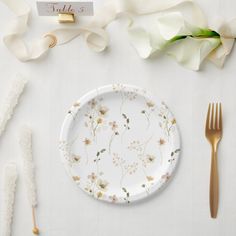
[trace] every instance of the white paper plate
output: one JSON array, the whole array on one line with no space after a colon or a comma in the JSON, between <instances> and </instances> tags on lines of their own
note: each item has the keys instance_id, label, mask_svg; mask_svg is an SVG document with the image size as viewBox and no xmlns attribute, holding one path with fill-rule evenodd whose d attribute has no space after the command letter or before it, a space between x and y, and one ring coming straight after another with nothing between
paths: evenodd
<instances>
[{"instance_id":1,"label":"white paper plate","mask_svg":"<svg viewBox=\"0 0 236 236\"><path fill-rule=\"evenodd\" d=\"M67 171L78 186L90 195L98 199L116 203L129 203L139 199L145 198L155 191L160 189L169 179L175 168L178 160L180 149L180 140L175 118L173 116L166 105L157 98L149 94L146 90L138 88L134 86L116 84L106 86L93 91L87 94L77 101L70 109L63 123L60 140L60 148L62 156L62 160Z\"/></svg>"}]
</instances>

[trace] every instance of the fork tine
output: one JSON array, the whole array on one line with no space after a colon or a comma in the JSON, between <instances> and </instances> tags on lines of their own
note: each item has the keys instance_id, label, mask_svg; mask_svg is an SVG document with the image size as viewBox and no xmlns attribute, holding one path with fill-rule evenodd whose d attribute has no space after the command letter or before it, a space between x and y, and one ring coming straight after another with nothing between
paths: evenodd
<instances>
[{"instance_id":1,"label":"fork tine","mask_svg":"<svg viewBox=\"0 0 236 236\"><path fill-rule=\"evenodd\" d=\"M211 115L210 128L210 129L214 129L214 103L212 103Z\"/></svg>"},{"instance_id":2,"label":"fork tine","mask_svg":"<svg viewBox=\"0 0 236 236\"><path fill-rule=\"evenodd\" d=\"M219 107L219 111L220 109L219 114L219 129L222 130L222 107L220 102Z\"/></svg>"},{"instance_id":3,"label":"fork tine","mask_svg":"<svg viewBox=\"0 0 236 236\"><path fill-rule=\"evenodd\" d=\"M216 108L215 113L216 111L215 120L215 129L218 130L219 128L219 122L218 124L219 118L218 105L218 103L216 103Z\"/></svg>"},{"instance_id":4,"label":"fork tine","mask_svg":"<svg viewBox=\"0 0 236 236\"><path fill-rule=\"evenodd\" d=\"M211 104L212 103L209 103L208 108L207 116L206 121L206 127L205 125L206 132L209 128L210 116Z\"/></svg>"}]
</instances>

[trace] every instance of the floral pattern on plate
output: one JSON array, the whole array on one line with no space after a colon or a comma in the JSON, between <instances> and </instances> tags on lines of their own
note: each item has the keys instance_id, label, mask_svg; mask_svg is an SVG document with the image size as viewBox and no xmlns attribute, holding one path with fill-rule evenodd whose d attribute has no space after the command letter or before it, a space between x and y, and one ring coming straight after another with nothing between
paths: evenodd
<instances>
[{"instance_id":1,"label":"floral pattern on plate","mask_svg":"<svg viewBox=\"0 0 236 236\"><path fill-rule=\"evenodd\" d=\"M78 101L70 108L63 124L60 139L60 149L65 167L74 182L82 189L90 195L98 199L115 203L129 203L147 196L159 189L170 179L179 157L180 149L180 141L176 121L165 103L160 101L145 90L134 86L118 84L102 87L87 94Z\"/></svg>"}]
</instances>

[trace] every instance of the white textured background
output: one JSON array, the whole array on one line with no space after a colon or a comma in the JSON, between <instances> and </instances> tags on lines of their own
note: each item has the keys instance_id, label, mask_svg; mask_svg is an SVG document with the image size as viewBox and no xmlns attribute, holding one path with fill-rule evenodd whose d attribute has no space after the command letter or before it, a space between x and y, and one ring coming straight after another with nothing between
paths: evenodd
<instances>
[{"instance_id":1,"label":"white textured background","mask_svg":"<svg viewBox=\"0 0 236 236\"><path fill-rule=\"evenodd\" d=\"M193 72L185 69L176 64L173 60L165 56L145 61L139 58L127 39L123 24L114 21L108 28L111 40L109 49L105 53L97 54L89 50L82 39L78 38L66 45L54 48L47 56L35 62L21 63L10 54L1 41L0 46L0 106L3 101L15 73L23 73L31 79L12 120L0 141L0 174L5 163L11 160L18 161L20 171L20 152L18 144L18 131L21 124L28 123L34 128L34 156L36 167L39 200L38 219L42 235L51 236L150 236L158 235L173 236L236 236L236 139L234 133L236 133L236 80L235 69L236 51L234 50L227 61L225 67L221 70L209 63L205 63L200 72ZM61 164L58 149L58 138L61 125L68 107L78 98L88 91L102 85L116 82L134 84L148 89L166 102L176 116L182 136L182 148L181 159L176 173L173 179L164 191L148 200L135 205L125 207L102 203L91 198L78 189L67 176ZM204 125L208 101L222 101L224 110L224 137L220 145L219 156L220 191L219 214L217 219L213 220L209 217L208 194L210 159L210 148L204 137ZM20 174L18 185L12 236L26 236L31 235L31 213L27 201L24 185ZM224 17L228 19L235 17L236 1L232 0L197 0L212 21L217 17ZM57 26L56 20L36 17L35 4L34 0L30 2L33 8L33 15L31 23L31 32L27 34L27 39L33 39ZM0 37L4 36L2 30L13 16L4 5L0 3ZM100 1L96 1L95 6L100 5Z\"/></svg>"}]
</instances>

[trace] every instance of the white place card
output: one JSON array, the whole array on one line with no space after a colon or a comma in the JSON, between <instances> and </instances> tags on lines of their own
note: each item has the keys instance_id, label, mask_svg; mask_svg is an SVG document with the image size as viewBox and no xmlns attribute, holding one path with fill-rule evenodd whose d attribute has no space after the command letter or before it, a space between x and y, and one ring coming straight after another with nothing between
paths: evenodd
<instances>
[{"instance_id":1,"label":"white place card","mask_svg":"<svg viewBox=\"0 0 236 236\"><path fill-rule=\"evenodd\" d=\"M56 16L60 13L72 13L78 16L92 16L94 11L93 10L93 2L63 2L57 1L59 2L41 1L37 1L36 3L39 16Z\"/></svg>"}]
</instances>

